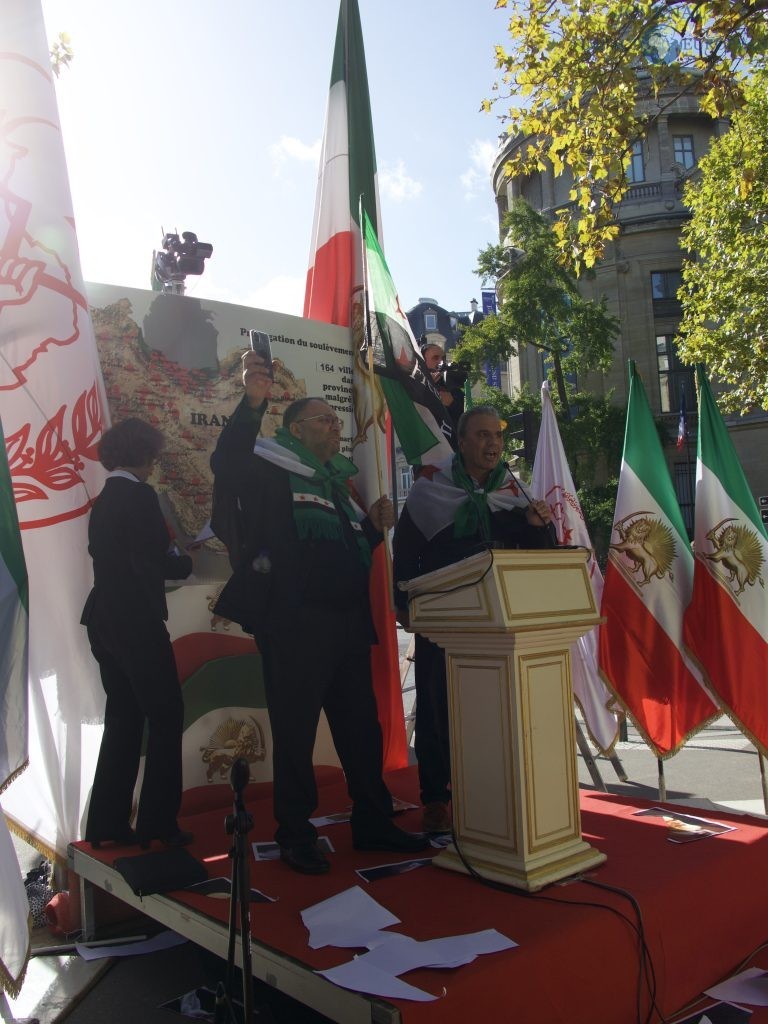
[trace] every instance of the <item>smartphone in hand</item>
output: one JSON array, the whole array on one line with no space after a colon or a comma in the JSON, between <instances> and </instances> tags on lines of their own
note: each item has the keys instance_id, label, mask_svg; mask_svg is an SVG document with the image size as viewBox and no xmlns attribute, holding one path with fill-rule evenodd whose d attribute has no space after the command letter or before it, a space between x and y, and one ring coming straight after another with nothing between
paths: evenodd
<instances>
[{"instance_id":1,"label":"smartphone in hand","mask_svg":"<svg viewBox=\"0 0 768 1024\"><path fill-rule=\"evenodd\" d=\"M262 358L266 370L271 380L274 379L274 375L269 335L263 332L252 330L249 332L251 349Z\"/></svg>"}]
</instances>

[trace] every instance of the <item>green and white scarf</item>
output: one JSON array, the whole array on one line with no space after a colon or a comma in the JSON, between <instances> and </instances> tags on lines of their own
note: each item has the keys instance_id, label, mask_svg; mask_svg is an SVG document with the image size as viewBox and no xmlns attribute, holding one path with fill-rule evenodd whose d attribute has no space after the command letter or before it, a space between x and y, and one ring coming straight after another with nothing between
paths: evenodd
<instances>
[{"instance_id":1,"label":"green and white scarf","mask_svg":"<svg viewBox=\"0 0 768 1024\"><path fill-rule=\"evenodd\" d=\"M490 530L490 515L494 512L526 507L529 503L505 467L501 464L492 473L484 488L469 477L458 455L434 467L427 467L412 485L407 498L407 506L411 519L428 541L451 525L455 537L472 536L476 529L479 537L481 522L484 529ZM456 476L456 465L460 467Z\"/></svg>"},{"instance_id":2,"label":"green and white scarf","mask_svg":"<svg viewBox=\"0 0 768 1024\"><path fill-rule=\"evenodd\" d=\"M492 470L484 484L480 485L469 476L464 466L461 456L457 453L453 458L451 469L452 482L465 491L469 499L460 505L456 513L454 524L454 538L462 538L478 534L484 542L490 542L491 533L490 514L488 504L488 493L497 490L508 473L506 466L501 462Z\"/></svg>"},{"instance_id":3,"label":"green and white scarf","mask_svg":"<svg viewBox=\"0 0 768 1024\"><path fill-rule=\"evenodd\" d=\"M352 501L346 482L359 471L351 461L341 454L337 454L324 464L286 428L279 427L273 439L258 439L254 447L254 454L286 471L293 498L293 517L299 540L309 539L345 542L345 532L339 516L339 508L346 516L352 528L361 562L368 568L371 563L371 550L360 523L362 514Z\"/></svg>"}]
</instances>

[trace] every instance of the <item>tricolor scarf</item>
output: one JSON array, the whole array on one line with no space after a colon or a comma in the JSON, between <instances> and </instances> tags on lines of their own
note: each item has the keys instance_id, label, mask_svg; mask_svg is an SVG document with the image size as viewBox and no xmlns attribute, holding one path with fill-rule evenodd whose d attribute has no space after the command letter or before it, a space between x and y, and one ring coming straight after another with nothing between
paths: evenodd
<instances>
[{"instance_id":1,"label":"tricolor scarf","mask_svg":"<svg viewBox=\"0 0 768 1024\"><path fill-rule=\"evenodd\" d=\"M490 473L485 483L481 485L474 481L467 473L460 455L456 453L452 461L452 481L465 491L469 500L459 506L454 522L454 538L458 539L479 534L483 542L490 543L491 535L490 514L488 506L488 494L498 489L507 472L506 467L500 462Z\"/></svg>"},{"instance_id":2,"label":"tricolor scarf","mask_svg":"<svg viewBox=\"0 0 768 1024\"><path fill-rule=\"evenodd\" d=\"M445 528L452 525L455 537L471 536L475 533L487 537L490 533L490 515L497 511L528 507L528 500L522 494L506 467L500 465L493 471L483 488L467 474L459 455L440 464L434 471L425 471L417 478L408 494L407 505L410 516L418 530L430 541Z\"/></svg>"},{"instance_id":3,"label":"tricolor scarf","mask_svg":"<svg viewBox=\"0 0 768 1024\"><path fill-rule=\"evenodd\" d=\"M359 471L350 460L338 453L324 465L285 427L279 427L274 439L258 439L254 447L254 454L286 471L293 498L293 517L299 539L329 540L345 543L345 533L339 512L346 515L352 529L361 561L368 568L371 563L371 550L359 521L359 511L352 501L346 482Z\"/></svg>"}]
</instances>

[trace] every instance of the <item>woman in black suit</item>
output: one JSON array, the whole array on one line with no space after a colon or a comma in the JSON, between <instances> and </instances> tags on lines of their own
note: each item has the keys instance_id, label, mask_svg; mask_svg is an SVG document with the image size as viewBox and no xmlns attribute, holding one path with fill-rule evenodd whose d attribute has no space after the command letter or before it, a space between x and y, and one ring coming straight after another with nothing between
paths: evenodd
<instances>
[{"instance_id":1,"label":"woman in black suit","mask_svg":"<svg viewBox=\"0 0 768 1024\"><path fill-rule=\"evenodd\" d=\"M99 459L109 473L105 486L93 505L89 525L89 552L93 560L94 584L82 615L107 698L104 731L93 785L85 837L95 847L106 841L147 844L155 838L170 846L182 846L192 841L192 834L180 830L176 819L182 795L181 745L183 726L183 706L180 685L166 621L165 579L185 579L192 570L192 558L174 552L155 490L146 481L165 442L161 432L138 418L129 418L106 431L99 445ZM148 728L148 742L135 833L130 826L133 794L138 773L145 720Z\"/></svg>"}]
</instances>

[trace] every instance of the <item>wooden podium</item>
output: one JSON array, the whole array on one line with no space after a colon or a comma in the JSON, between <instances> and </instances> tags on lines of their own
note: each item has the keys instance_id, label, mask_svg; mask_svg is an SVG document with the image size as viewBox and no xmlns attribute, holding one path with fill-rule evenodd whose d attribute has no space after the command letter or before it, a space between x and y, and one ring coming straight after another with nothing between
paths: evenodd
<instances>
[{"instance_id":1,"label":"wooden podium","mask_svg":"<svg viewBox=\"0 0 768 1024\"><path fill-rule=\"evenodd\" d=\"M587 572L587 550L554 549L531 551L487 551L400 584L410 597L410 628L445 648L452 762L452 799L455 836L466 861L482 875L530 891L601 864L607 857L582 840L581 831L569 646L600 621ZM453 843L432 862L454 871L467 871Z\"/></svg>"}]
</instances>

